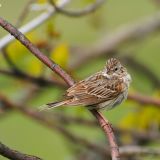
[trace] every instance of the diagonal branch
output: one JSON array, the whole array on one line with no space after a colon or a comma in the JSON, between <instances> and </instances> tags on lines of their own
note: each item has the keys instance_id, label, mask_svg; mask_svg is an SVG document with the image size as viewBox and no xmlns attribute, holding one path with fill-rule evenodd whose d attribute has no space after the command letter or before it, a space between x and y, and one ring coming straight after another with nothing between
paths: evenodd
<instances>
[{"instance_id":1,"label":"diagonal branch","mask_svg":"<svg viewBox=\"0 0 160 160\"><path fill-rule=\"evenodd\" d=\"M125 55L127 56L124 56L121 58L123 62L124 60L125 64L127 64L136 70L136 69L147 76L148 80L149 78L151 82L154 82L152 83L155 87L159 87L160 85L160 80L157 76L157 75L153 73L153 72L149 67L142 63L141 63L132 56L131 56Z\"/></svg>"},{"instance_id":2,"label":"diagonal branch","mask_svg":"<svg viewBox=\"0 0 160 160\"><path fill-rule=\"evenodd\" d=\"M11 34L18 40L27 48L28 48L29 51L41 61L45 64L52 70L62 77L62 79L64 79L67 84L72 85L74 84L74 82L70 76L59 66L45 55L34 45L19 31L12 25L8 23L8 22L1 18L0 19L0 25Z\"/></svg>"},{"instance_id":3,"label":"diagonal branch","mask_svg":"<svg viewBox=\"0 0 160 160\"><path fill-rule=\"evenodd\" d=\"M112 160L119 160L120 158L119 152L119 148L116 142L116 141L113 130L110 123L109 123L107 119L105 119L103 115L99 112L98 112L95 110L91 110L91 112L97 119L98 120L101 127L104 131L106 134L107 132L108 139L110 144L111 150Z\"/></svg>"},{"instance_id":4,"label":"diagonal branch","mask_svg":"<svg viewBox=\"0 0 160 160\"><path fill-rule=\"evenodd\" d=\"M159 30L160 26L160 12L158 12L148 17L143 20L143 19L136 23L130 24L129 25L125 24L124 26L120 27L115 31L108 34L108 33L100 40L88 48L82 49L77 53L78 56L70 66L70 68L76 68L76 69L88 62L88 61L101 56L104 55L108 55L116 50L121 46L126 43L133 42L144 39L145 37L154 33Z\"/></svg>"},{"instance_id":5,"label":"diagonal branch","mask_svg":"<svg viewBox=\"0 0 160 160\"><path fill-rule=\"evenodd\" d=\"M59 66L54 62L51 60L46 56L34 45L19 31L12 25L7 22L7 21L0 17L0 26L2 27L12 35L18 40L27 48L31 51L31 53L35 56L43 63L47 66L53 71L55 72L60 76L61 76L64 81L70 86L71 86L74 84L74 80ZM99 111L92 111L91 113L96 117L101 127L103 128L103 125L101 124L105 124L104 130L106 135L107 135L110 143L112 156L112 160L117 160L119 159L119 155L118 146L117 146L115 137L113 133L113 131L111 131L111 127L107 120L103 117L99 115L101 114L97 112Z\"/></svg>"},{"instance_id":6,"label":"diagonal branch","mask_svg":"<svg viewBox=\"0 0 160 160\"><path fill-rule=\"evenodd\" d=\"M5 145L0 142L0 154L3 156L12 160L42 160L42 159L38 157L25 154L15 150L11 149Z\"/></svg>"}]
</instances>

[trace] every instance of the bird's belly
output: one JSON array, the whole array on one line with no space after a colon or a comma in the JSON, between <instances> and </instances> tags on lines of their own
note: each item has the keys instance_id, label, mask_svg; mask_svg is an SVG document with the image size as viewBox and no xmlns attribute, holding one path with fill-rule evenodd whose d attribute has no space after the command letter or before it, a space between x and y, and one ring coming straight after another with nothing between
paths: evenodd
<instances>
[{"instance_id":1,"label":"bird's belly","mask_svg":"<svg viewBox=\"0 0 160 160\"><path fill-rule=\"evenodd\" d=\"M117 97L117 98L103 102L104 103L101 103L98 105L99 109L108 109L106 110L112 109L118 105L122 103L122 101L126 99L128 94L127 90L126 92L124 92Z\"/></svg>"}]
</instances>

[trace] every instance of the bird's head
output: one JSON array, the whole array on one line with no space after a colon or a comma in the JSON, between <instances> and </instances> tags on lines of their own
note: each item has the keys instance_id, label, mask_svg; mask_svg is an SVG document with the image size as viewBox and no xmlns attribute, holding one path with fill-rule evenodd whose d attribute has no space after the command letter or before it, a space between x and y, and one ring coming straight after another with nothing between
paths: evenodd
<instances>
[{"instance_id":1,"label":"bird's head","mask_svg":"<svg viewBox=\"0 0 160 160\"><path fill-rule=\"evenodd\" d=\"M127 74L127 69L124 67L122 65L119 60L118 60L115 58L109 58L111 59L107 60L106 64L105 69L104 69L106 74L109 76L114 76L123 77L127 75L128 73Z\"/></svg>"}]
</instances>

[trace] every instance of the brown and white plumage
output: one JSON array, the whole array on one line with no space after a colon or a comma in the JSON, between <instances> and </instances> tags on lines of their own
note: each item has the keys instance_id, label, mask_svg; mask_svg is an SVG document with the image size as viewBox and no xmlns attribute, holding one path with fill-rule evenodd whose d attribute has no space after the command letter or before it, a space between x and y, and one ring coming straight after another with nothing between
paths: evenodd
<instances>
[{"instance_id":1,"label":"brown and white plumage","mask_svg":"<svg viewBox=\"0 0 160 160\"><path fill-rule=\"evenodd\" d=\"M120 63L117 59L113 58L112 58L107 61L107 63L105 67L102 71L98 72L83 80L76 83L66 91L66 99L62 101L58 102L50 103L48 104L48 108L58 107L63 105L70 106L82 105L89 106L92 110L92 108L99 109L104 108L109 109L117 105L127 98L128 89L131 78L127 71Z\"/></svg>"}]
</instances>

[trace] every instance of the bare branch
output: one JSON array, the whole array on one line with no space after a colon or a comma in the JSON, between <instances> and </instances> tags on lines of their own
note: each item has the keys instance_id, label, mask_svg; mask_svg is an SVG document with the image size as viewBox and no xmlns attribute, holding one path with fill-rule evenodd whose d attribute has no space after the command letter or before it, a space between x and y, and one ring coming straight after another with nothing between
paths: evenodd
<instances>
[{"instance_id":1,"label":"bare branch","mask_svg":"<svg viewBox=\"0 0 160 160\"><path fill-rule=\"evenodd\" d=\"M4 107L16 110L29 117L35 120L41 124L46 126L50 128L55 130L55 129L59 132L65 137L71 141L73 143L78 143L83 146L91 150L97 151L99 153L106 156L109 156L109 151L108 147L107 149L99 145L93 143L84 139L73 134L68 130L64 128L63 124L59 124L57 121L55 124L55 119L48 118L48 114L47 114L43 112L39 112L34 109L30 108L31 107L24 106L17 104L16 104L12 102L4 96L1 93L0 96L0 100L4 106Z\"/></svg>"},{"instance_id":2,"label":"bare branch","mask_svg":"<svg viewBox=\"0 0 160 160\"><path fill-rule=\"evenodd\" d=\"M11 71L5 70L0 69L0 73L5 75L10 76L13 78L15 78L22 79L22 80L30 82L40 86L50 86L54 85L58 86L62 88L66 88L67 87L64 83L59 80L53 79L49 80L51 79L46 79L42 77L34 77L28 74L22 73L24 74ZM156 98L149 96L143 95L139 93L129 93L128 99L144 105L152 105L156 107L160 107L160 100L157 98Z\"/></svg>"},{"instance_id":3,"label":"bare branch","mask_svg":"<svg viewBox=\"0 0 160 160\"><path fill-rule=\"evenodd\" d=\"M97 119L98 120L101 127L104 131L106 134L107 132L108 139L110 144L111 150L112 160L120 160L119 149L118 144L117 146L116 140L114 135L113 130L107 119L105 119L101 113L96 111L97 110L91 110L92 113Z\"/></svg>"},{"instance_id":4,"label":"bare branch","mask_svg":"<svg viewBox=\"0 0 160 160\"><path fill-rule=\"evenodd\" d=\"M149 155L156 156L160 156L160 149L155 149L147 147L133 146L123 146L125 147L120 147L120 152L122 156L139 156L146 155L144 156Z\"/></svg>"},{"instance_id":5,"label":"bare branch","mask_svg":"<svg viewBox=\"0 0 160 160\"><path fill-rule=\"evenodd\" d=\"M51 60L46 56L34 45L19 31L12 25L10 24L5 20L1 18L0 19L0 26L1 26L6 30L18 40L27 48L31 51L31 53L35 56L43 63L47 66L53 71L55 72L64 79L65 82L70 86L71 86L74 84L74 80L59 66L54 62ZM119 158L119 154L118 147L116 143L115 136L114 138L113 130L111 133L111 127L107 120L96 110L91 112L97 119L99 123L102 128L104 127L105 134L107 135L111 146L112 160L118 160Z\"/></svg>"},{"instance_id":6,"label":"bare branch","mask_svg":"<svg viewBox=\"0 0 160 160\"><path fill-rule=\"evenodd\" d=\"M98 42L97 42L88 48L82 49L80 50L80 54L77 53L77 57L78 56L70 66L70 68L77 68L86 63L90 60L103 55L109 55L109 53L113 52L121 45L127 42L131 42L143 39L148 35L154 32L159 30L160 26L160 12L146 18L145 19L133 24L126 25L119 28L115 31L109 34L108 34L104 37Z\"/></svg>"},{"instance_id":7,"label":"bare branch","mask_svg":"<svg viewBox=\"0 0 160 160\"><path fill-rule=\"evenodd\" d=\"M2 69L0 69L0 74L2 74L6 76L10 76L12 78L16 78L20 80L22 80L33 83L34 84L38 85L42 87L43 86L53 86L55 85L62 88L66 88L67 86L64 82L57 79L52 78L52 79L50 78L36 77L29 75L30 74L15 71L11 71Z\"/></svg>"},{"instance_id":8,"label":"bare branch","mask_svg":"<svg viewBox=\"0 0 160 160\"><path fill-rule=\"evenodd\" d=\"M127 64L136 70L136 68L139 72L140 71L147 76L148 80L149 78L151 82L153 82L152 84L156 87L160 87L160 80L153 72L149 67L144 64L141 63L137 61L134 57L130 56L123 56L121 59Z\"/></svg>"},{"instance_id":9,"label":"bare branch","mask_svg":"<svg viewBox=\"0 0 160 160\"><path fill-rule=\"evenodd\" d=\"M159 109L160 107L160 99L156 98L153 98L149 96L142 95L138 93L133 93L135 94L129 94L128 99L133 100L141 104L149 105L153 105L158 107Z\"/></svg>"},{"instance_id":10,"label":"bare branch","mask_svg":"<svg viewBox=\"0 0 160 160\"><path fill-rule=\"evenodd\" d=\"M42 159L35 156L28 155L15 150L13 150L8 147L0 142L0 155L1 155L12 160L42 160Z\"/></svg>"},{"instance_id":11,"label":"bare branch","mask_svg":"<svg viewBox=\"0 0 160 160\"><path fill-rule=\"evenodd\" d=\"M53 0L49 0L50 4L53 6L56 11L67 16L74 17L79 17L84 16L93 12L101 6L105 1L106 0L96 0L96 2L90 5L83 9L79 10L66 10L61 8L57 6L55 2Z\"/></svg>"},{"instance_id":12,"label":"bare branch","mask_svg":"<svg viewBox=\"0 0 160 160\"><path fill-rule=\"evenodd\" d=\"M0 19L0 25L11 34L18 40L27 48L29 48L27 49L31 51L30 52L34 55L41 61L45 64L52 70L61 76L69 85L73 85L74 83L74 82L68 74L59 66L45 55L34 45L19 31L5 20L1 18Z\"/></svg>"},{"instance_id":13,"label":"bare branch","mask_svg":"<svg viewBox=\"0 0 160 160\"><path fill-rule=\"evenodd\" d=\"M80 121L76 119L78 117L73 118L67 117L60 114L57 114L59 115L53 113L53 115L49 113L46 114L45 112L38 112L35 110L31 108L26 106L22 106L17 104L15 104L10 101L2 95L0 95L0 99L3 104L5 107L15 109L19 111L29 117L52 129L56 129L57 130L65 137L73 143L77 143L83 146L92 151L94 151L106 157L107 156L109 156L109 149L106 150L103 145L97 145L82 138L75 135L64 128L63 125L65 125L64 121L66 121L70 123L75 122L86 124L86 121L84 120ZM120 153L121 153L123 157L128 157L136 155L136 156L145 155L145 154L150 155L159 156L159 150L151 149L146 148L137 146L127 146L123 147L120 147ZM120 130L116 128L117 133L118 132L127 133L135 137L135 140L140 139L145 139L147 140L151 138L151 139L155 139L159 138L159 134L157 135L154 133L147 133L135 132L127 130ZM89 122L89 125L93 123L93 125L97 125L98 124L94 121L89 121L87 119L87 126ZM58 122L61 122L61 118L64 120L59 126L59 123ZM58 121L57 121L56 120L58 116ZM138 149L139 147L140 149L140 150ZM102 124L104 127L103 123ZM130 149L127 148L129 147Z\"/></svg>"}]
</instances>

